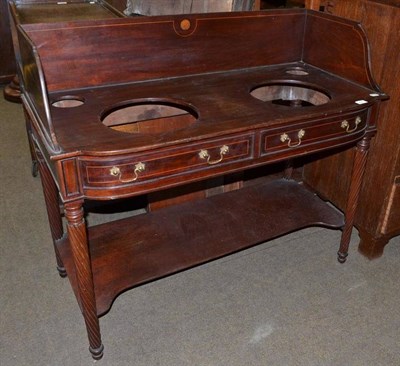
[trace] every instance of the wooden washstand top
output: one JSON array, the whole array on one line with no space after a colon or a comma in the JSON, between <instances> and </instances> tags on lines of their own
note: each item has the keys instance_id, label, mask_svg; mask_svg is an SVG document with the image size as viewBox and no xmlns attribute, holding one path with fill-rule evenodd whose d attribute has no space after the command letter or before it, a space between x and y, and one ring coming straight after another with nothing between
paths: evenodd
<instances>
[{"instance_id":1,"label":"wooden washstand top","mask_svg":"<svg viewBox=\"0 0 400 366\"><path fill-rule=\"evenodd\" d=\"M49 95L51 113L58 141L64 153L101 154L115 154L123 152L136 152L151 148L163 147L182 142L198 141L205 138L218 137L225 133L238 133L257 128L278 128L280 125L300 120L320 120L336 114L360 111L382 96L365 87L347 81L309 65L299 62L274 66L258 67L226 72L178 77L116 85L56 92ZM150 105L160 105L173 106L189 112L190 120L186 123L187 115L182 115L182 125L160 127L157 131L136 129L129 133L106 126L104 120L111 112L129 107ZM294 106L279 100L278 96L290 93L299 94L307 99L304 106ZM76 100L80 106L68 108L69 103L74 106ZM277 95L277 102L262 99L273 99ZM360 100L367 102L362 104L356 104ZM63 104L63 100L66 107L56 107ZM71 130L75 132L71 140Z\"/></svg>"},{"instance_id":2,"label":"wooden washstand top","mask_svg":"<svg viewBox=\"0 0 400 366\"><path fill-rule=\"evenodd\" d=\"M138 151L258 128L272 128L298 120L306 121L364 109L385 96L380 93L370 74L367 41L361 28L356 23L315 12L298 9L266 12L220 13L196 15L72 22L66 23L19 25L21 48L25 49L25 64L32 60L25 75L26 97L42 118L39 127L52 157L85 154L104 155ZM102 120L111 110L142 104L157 104L173 106L188 111L194 121L183 128L175 127L170 129L131 133L117 131L102 124ZM274 84L276 88L259 89L261 94L293 94L293 88L305 89L299 91L308 106L300 108L277 104L270 100L266 102L252 96L251 92L257 88ZM41 90L31 86L30 78L42 79ZM306 100L315 94L324 101L316 105ZM60 108L56 105L68 106L70 102L74 107ZM39 54L37 58L31 53L33 48ZM71 100L62 104L59 100Z\"/></svg>"}]
</instances>

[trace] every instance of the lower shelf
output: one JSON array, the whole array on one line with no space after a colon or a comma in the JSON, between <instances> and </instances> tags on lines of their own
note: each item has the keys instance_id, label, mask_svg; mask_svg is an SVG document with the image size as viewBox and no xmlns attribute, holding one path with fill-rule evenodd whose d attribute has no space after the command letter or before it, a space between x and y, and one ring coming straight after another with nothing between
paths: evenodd
<instances>
[{"instance_id":1,"label":"lower shelf","mask_svg":"<svg viewBox=\"0 0 400 366\"><path fill-rule=\"evenodd\" d=\"M169 207L153 212L89 228L89 241L98 316L102 315L108 311L117 295L129 288L209 261L257 244L292 231L311 226L324 226L332 228L341 228L344 223L344 215L297 182L282 179L265 184L252 186L200 200ZM72 285L76 288L75 271L67 236L58 242L58 247Z\"/></svg>"}]
</instances>

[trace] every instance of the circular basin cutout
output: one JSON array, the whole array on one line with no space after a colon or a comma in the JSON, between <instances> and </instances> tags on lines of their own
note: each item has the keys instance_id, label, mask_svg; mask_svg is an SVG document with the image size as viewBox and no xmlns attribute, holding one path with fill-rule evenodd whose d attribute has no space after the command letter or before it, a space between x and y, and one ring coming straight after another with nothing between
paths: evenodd
<instances>
[{"instance_id":1,"label":"circular basin cutout","mask_svg":"<svg viewBox=\"0 0 400 366\"><path fill-rule=\"evenodd\" d=\"M253 89L250 94L255 98L265 102L270 102L273 104L291 107L303 107L323 105L329 102L330 98L328 94L308 85L286 82L284 83L276 83L260 86Z\"/></svg>"},{"instance_id":2,"label":"circular basin cutout","mask_svg":"<svg viewBox=\"0 0 400 366\"><path fill-rule=\"evenodd\" d=\"M52 106L59 108L70 108L77 107L83 104L84 104L84 99L80 97L74 96L64 96L52 102Z\"/></svg>"},{"instance_id":3,"label":"circular basin cutout","mask_svg":"<svg viewBox=\"0 0 400 366\"><path fill-rule=\"evenodd\" d=\"M153 101L130 102L111 108L102 115L101 120L104 125L114 130L127 133L146 133L151 134L168 132L183 129L188 127L197 121L198 115L194 109L186 105L178 103L161 100Z\"/></svg>"}]
</instances>

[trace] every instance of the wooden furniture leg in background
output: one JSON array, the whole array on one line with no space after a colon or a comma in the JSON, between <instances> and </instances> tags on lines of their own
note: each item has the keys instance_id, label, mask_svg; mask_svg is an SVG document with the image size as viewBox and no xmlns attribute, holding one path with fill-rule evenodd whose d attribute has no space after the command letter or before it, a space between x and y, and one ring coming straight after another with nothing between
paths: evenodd
<instances>
[{"instance_id":1,"label":"wooden furniture leg in background","mask_svg":"<svg viewBox=\"0 0 400 366\"><path fill-rule=\"evenodd\" d=\"M368 149L369 149L371 137L364 137L357 145L357 146L354 158L353 168L347 203L345 213L345 223L342 234L340 246L338 253L338 260L340 263L344 263L348 255L348 251L355 215L361 187L363 177L367 160Z\"/></svg>"},{"instance_id":2,"label":"wooden furniture leg in background","mask_svg":"<svg viewBox=\"0 0 400 366\"><path fill-rule=\"evenodd\" d=\"M67 229L72 256L74 264L79 295L78 299L80 304L82 313L84 317L90 345L89 350L95 360L102 359L104 347L101 340L99 320L97 314L93 278L88 244L88 240L83 207L83 200L78 201L70 202L64 204L65 216L67 220Z\"/></svg>"},{"instance_id":3,"label":"wooden furniture leg in background","mask_svg":"<svg viewBox=\"0 0 400 366\"><path fill-rule=\"evenodd\" d=\"M23 102L21 100L21 93L18 76L16 74L13 79L4 89L3 94L5 99L11 102L19 103Z\"/></svg>"},{"instance_id":4,"label":"wooden furniture leg in background","mask_svg":"<svg viewBox=\"0 0 400 366\"><path fill-rule=\"evenodd\" d=\"M358 249L360 253L370 259L374 259L382 256L385 247L388 243L392 236L390 235L383 235L373 234L369 233L361 228L359 228L359 234L360 240Z\"/></svg>"}]
</instances>

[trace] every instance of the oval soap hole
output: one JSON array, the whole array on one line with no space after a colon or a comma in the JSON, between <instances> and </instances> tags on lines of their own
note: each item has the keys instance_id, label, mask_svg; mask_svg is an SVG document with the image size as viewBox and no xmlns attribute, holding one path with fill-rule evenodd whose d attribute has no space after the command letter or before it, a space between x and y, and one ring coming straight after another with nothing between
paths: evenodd
<instances>
[{"instance_id":1,"label":"oval soap hole","mask_svg":"<svg viewBox=\"0 0 400 366\"><path fill-rule=\"evenodd\" d=\"M265 102L270 102L274 104L292 107L302 107L323 105L329 102L330 98L328 94L308 86L301 84L292 84L285 82L287 83L276 83L257 87L252 90L250 94L255 98Z\"/></svg>"},{"instance_id":2,"label":"oval soap hole","mask_svg":"<svg viewBox=\"0 0 400 366\"><path fill-rule=\"evenodd\" d=\"M293 67L295 68L291 68L285 71L287 72L285 73L293 75L302 76L309 75L309 74L304 68L298 67Z\"/></svg>"},{"instance_id":3,"label":"oval soap hole","mask_svg":"<svg viewBox=\"0 0 400 366\"><path fill-rule=\"evenodd\" d=\"M162 133L182 129L187 127L197 121L198 115L194 110L186 106L167 102L142 102L140 103L131 103L112 109L104 114L102 118L102 123L108 127L114 130L127 133Z\"/></svg>"},{"instance_id":4,"label":"oval soap hole","mask_svg":"<svg viewBox=\"0 0 400 366\"><path fill-rule=\"evenodd\" d=\"M74 96L64 96L60 98L59 98L53 102L52 101L52 106L59 108L70 108L77 107L83 104L84 104L84 99L80 97Z\"/></svg>"}]
</instances>

